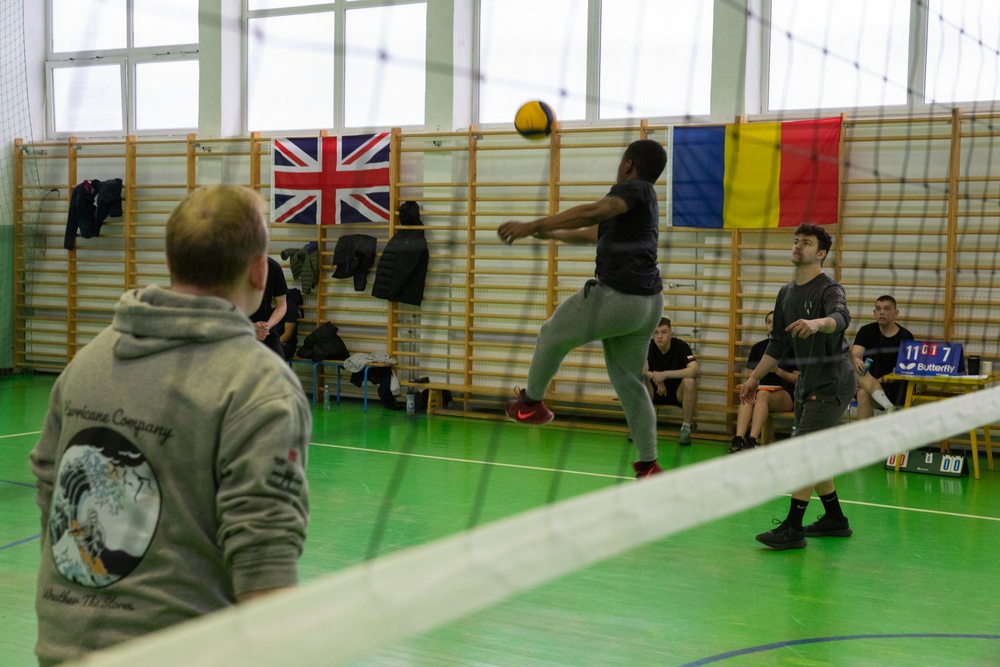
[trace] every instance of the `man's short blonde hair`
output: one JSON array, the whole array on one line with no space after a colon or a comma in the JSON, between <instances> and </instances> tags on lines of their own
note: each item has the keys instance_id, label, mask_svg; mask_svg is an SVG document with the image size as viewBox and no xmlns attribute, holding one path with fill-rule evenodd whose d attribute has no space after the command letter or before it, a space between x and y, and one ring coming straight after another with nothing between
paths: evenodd
<instances>
[{"instance_id":1,"label":"man's short blonde hair","mask_svg":"<svg viewBox=\"0 0 1000 667\"><path fill-rule=\"evenodd\" d=\"M177 206L168 219L166 227L166 254L172 279L187 284L208 289L233 287L255 259L268 250L268 231L264 221L263 200L256 192L245 187L230 185L215 185L202 188L192 193Z\"/></svg>"}]
</instances>

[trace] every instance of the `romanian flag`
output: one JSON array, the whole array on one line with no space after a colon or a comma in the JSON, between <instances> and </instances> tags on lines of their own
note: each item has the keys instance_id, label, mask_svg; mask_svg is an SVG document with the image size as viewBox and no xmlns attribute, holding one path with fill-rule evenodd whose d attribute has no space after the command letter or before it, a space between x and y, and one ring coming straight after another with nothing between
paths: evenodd
<instances>
[{"instance_id":1,"label":"romanian flag","mask_svg":"<svg viewBox=\"0 0 1000 667\"><path fill-rule=\"evenodd\" d=\"M841 118L777 123L756 123L701 127L675 127L673 135L673 226L709 228L755 228L794 227L804 222L831 224L837 221L838 213Z\"/></svg>"}]
</instances>

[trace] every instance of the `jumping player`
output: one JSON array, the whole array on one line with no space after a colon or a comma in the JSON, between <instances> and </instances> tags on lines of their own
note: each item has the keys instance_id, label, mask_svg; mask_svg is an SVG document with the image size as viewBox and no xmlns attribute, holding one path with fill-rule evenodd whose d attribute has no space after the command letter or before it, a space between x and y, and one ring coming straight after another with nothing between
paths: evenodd
<instances>
[{"instance_id":1,"label":"jumping player","mask_svg":"<svg viewBox=\"0 0 1000 667\"><path fill-rule=\"evenodd\" d=\"M526 424L545 424L555 416L541 400L567 353L583 344L601 339L609 377L619 397L640 459L632 465L639 479L663 471L657 463L655 412L642 376L649 340L663 313L662 283L657 262L659 211L654 184L666 166L666 154L662 146L653 140L639 140L629 145L618 166L617 182L603 199L530 222L505 222L498 227L498 237L507 244L528 236L580 244L597 243L595 278L563 303L541 327L528 374L527 387L505 405L508 418Z\"/></svg>"}]
</instances>

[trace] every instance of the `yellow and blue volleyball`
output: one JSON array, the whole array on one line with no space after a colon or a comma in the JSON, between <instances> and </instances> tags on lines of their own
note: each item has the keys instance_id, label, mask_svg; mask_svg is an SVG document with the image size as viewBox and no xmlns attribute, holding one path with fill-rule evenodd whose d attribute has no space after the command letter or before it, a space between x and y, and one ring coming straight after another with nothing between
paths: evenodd
<instances>
[{"instance_id":1,"label":"yellow and blue volleyball","mask_svg":"<svg viewBox=\"0 0 1000 667\"><path fill-rule=\"evenodd\" d=\"M535 140L543 139L550 135L554 124L556 120L555 113L549 105L541 101L533 100L522 105L518 110L515 116L514 125L519 134L528 139Z\"/></svg>"}]
</instances>

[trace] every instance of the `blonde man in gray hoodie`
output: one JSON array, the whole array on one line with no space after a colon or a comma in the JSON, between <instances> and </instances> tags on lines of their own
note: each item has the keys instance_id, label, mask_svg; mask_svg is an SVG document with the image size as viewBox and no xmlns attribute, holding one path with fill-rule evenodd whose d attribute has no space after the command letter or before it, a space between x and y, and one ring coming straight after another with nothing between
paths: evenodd
<instances>
[{"instance_id":1,"label":"blonde man in gray hoodie","mask_svg":"<svg viewBox=\"0 0 1000 667\"><path fill-rule=\"evenodd\" d=\"M152 286L125 292L117 305L112 325L76 354L55 383L41 436L29 459L38 481L37 501L41 510L42 553L36 603L39 631L36 653L42 666L66 661L297 583L297 563L306 536L308 501L305 467L311 420L308 403L293 372L258 341L248 315L259 306L266 281L268 235L260 197L246 188L215 185L190 194L167 221L166 246L170 288Z\"/></svg>"}]
</instances>

